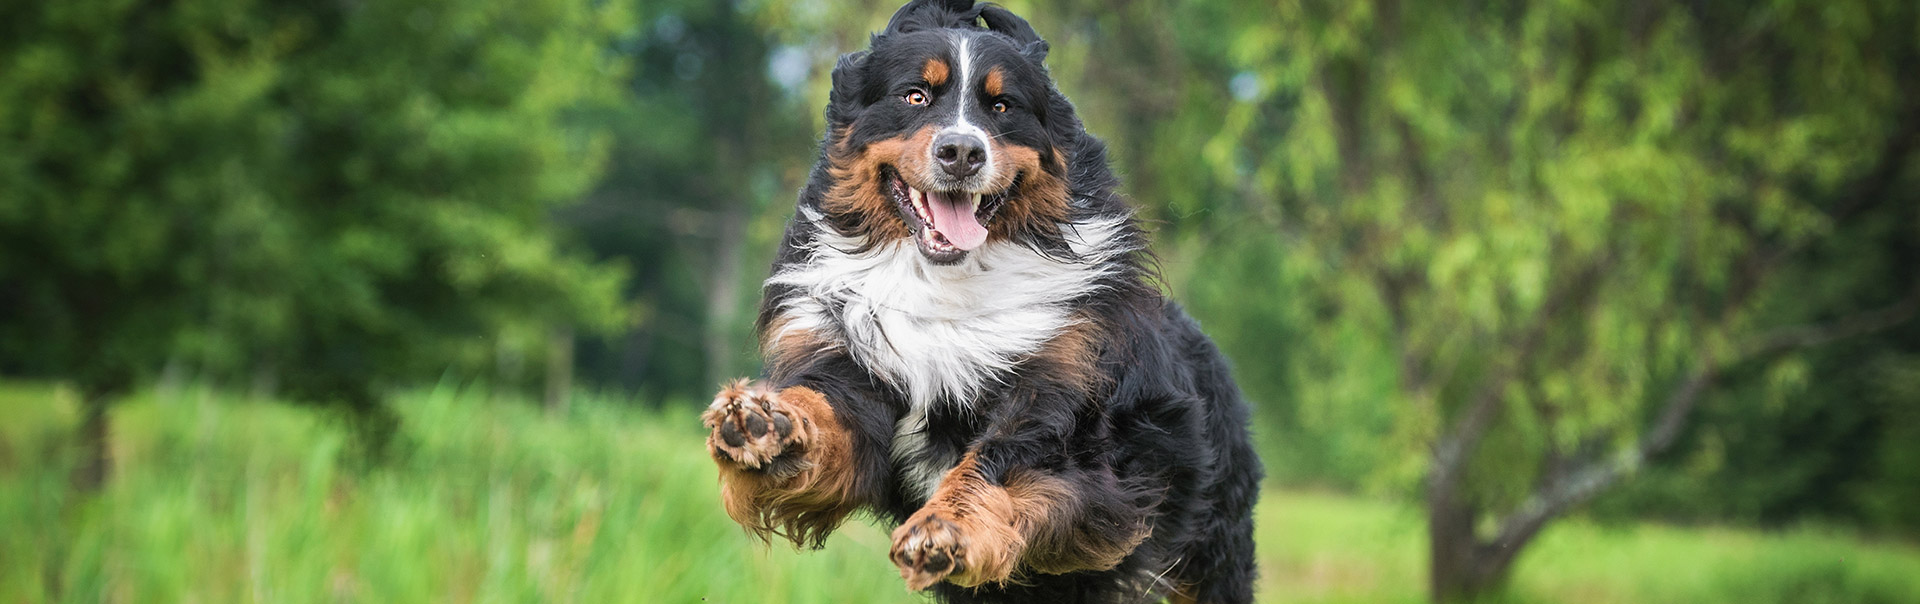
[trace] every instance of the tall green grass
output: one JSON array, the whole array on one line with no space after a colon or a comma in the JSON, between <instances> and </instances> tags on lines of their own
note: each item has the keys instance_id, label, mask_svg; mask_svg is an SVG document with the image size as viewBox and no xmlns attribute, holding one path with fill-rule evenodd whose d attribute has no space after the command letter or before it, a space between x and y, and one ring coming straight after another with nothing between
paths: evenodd
<instances>
[{"instance_id":1,"label":"tall green grass","mask_svg":"<svg viewBox=\"0 0 1920 604\"><path fill-rule=\"evenodd\" d=\"M98 498L74 496L65 486L66 455L55 440L74 415L71 396L44 391L37 404L15 390L0 418L13 462L0 467L0 602L663 602L816 603L913 601L887 561L884 534L860 523L839 532L823 553L761 547L719 512L714 474L701 448L698 421L691 413L647 414L616 404L582 402L565 418L548 418L529 405L492 403L490 396L449 387L405 397L398 403L405 430L397 460L370 470L350 470L341 451L348 441L341 424L310 408L233 400L203 390L172 396L147 395L117 407L113 420L114 479Z\"/></svg>"},{"instance_id":2,"label":"tall green grass","mask_svg":"<svg viewBox=\"0 0 1920 604\"><path fill-rule=\"evenodd\" d=\"M448 385L399 398L403 435L392 461L368 469L354 465L343 425L314 408L236 399L206 390L144 394L115 408L113 440L114 478L99 495L77 495L66 484L76 400L59 388L0 384L0 602L678 602L765 603L924 602L904 589L886 558L885 531L863 523L850 524L817 553L759 545L719 513L713 473L692 411L646 412L617 401L581 400L564 417L549 417L531 406ZM1575 520L1556 525L1522 560L1506 602L1920 602L1920 553L1909 545L1881 544L1811 529L1777 534L1652 526L1604 527ZM1410 507L1337 495L1270 490L1259 513L1263 602L1421 602L1424 582L1423 520Z\"/></svg>"}]
</instances>

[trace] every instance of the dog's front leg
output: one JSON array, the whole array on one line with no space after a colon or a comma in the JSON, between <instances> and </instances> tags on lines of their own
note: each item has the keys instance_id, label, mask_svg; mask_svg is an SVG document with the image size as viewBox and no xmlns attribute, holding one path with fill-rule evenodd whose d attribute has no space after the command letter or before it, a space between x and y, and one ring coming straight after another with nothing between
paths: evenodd
<instances>
[{"instance_id":1,"label":"dog's front leg","mask_svg":"<svg viewBox=\"0 0 1920 604\"><path fill-rule=\"evenodd\" d=\"M910 589L922 590L944 579L965 587L1008 580L1027 549L1031 522L1022 518L1044 512L1035 508L1046 505L1029 497L1017 497L1014 491L989 479L975 454L969 452L956 467L949 471L924 506L893 532L890 554Z\"/></svg>"},{"instance_id":2,"label":"dog's front leg","mask_svg":"<svg viewBox=\"0 0 1920 604\"><path fill-rule=\"evenodd\" d=\"M858 480L852 435L842 424L821 392L801 385L776 391L742 380L723 388L701 419L711 432L706 444L719 469L722 503L730 517L762 539L778 534L798 546L819 546L833 529L859 505Z\"/></svg>"},{"instance_id":3,"label":"dog's front leg","mask_svg":"<svg viewBox=\"0 0 1920 604\"><path fill-rule=\"evenodd\" d=\"M1087 415L1081 412L1101 399L1096 394L1105 377L1096 368L1098 334L1087 326L1056 336L1025 368L1029 381L997 404L984 434L943 478L924 506L893 532L890 555L910 588L920 591L942 580L968 587L1009 581L1020 569L1052 574L1114 568L1145 538L1153 495L1124 485L1104 463L1086 467L1067 457L1071 429Z\"/></svg>"},{"instance_id":4,"label":"dog's front leg","mask_svg":"<svg viewBox=\"0 0 1920 604\"><path fill-rule=\"evenodd\" d=\"M1028 464L1000 465L1005 471L996 471L995 454L1005 451L990 440L968 454L946 474L925 505L893 532L890 554L910 589L922 590L942 580L966 587L1010 581L1019 570L1055 574L1084 570L1106 570L1120 563L1147 535L1146 517L1150 496L1121 488L1110 472Z\"/></svg>"}]
</instances>

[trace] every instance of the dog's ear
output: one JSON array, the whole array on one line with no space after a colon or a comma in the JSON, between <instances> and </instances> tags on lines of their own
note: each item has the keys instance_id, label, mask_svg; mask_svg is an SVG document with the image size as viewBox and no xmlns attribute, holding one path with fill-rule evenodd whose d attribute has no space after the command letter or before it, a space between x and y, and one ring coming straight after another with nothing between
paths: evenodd
<instances>
[{"instance_id":1,"label":"dog's ear","mask_svg":"<svg viewBox=\"0 0 1920 604\"><path fill-rule=\"evenodd\" d=\"M831 74L831 88L829 98L829 120L836 123L851 121L850 112L856 111L868 103L864 80L861 73L868 59L869 51L858 51L841 56Z\"/></svg>"},{"instance_id":2,"label":"dog's ear","mask_svg":"<svg viewBox=\"0 0 1920 604\"><path fill-rule=\"evenodd\" d=\"M888 33L904 33L923 30L951 28L968 28L973 27L978 14L974 0L912 0L895 12L884 31Z\"/></svg>"},{"instance_id":3,"label":"dog's ear","mask_svg":"<svg viewBox=\"0 0 1920 604\"><path fill-rule=\"evenodd\" d=\"M990 4L980 6L979 17L988 30L1000 33L1013 39L1021 46L1023 55L1036 63L1043 62L1050 47L1035 31L1027 21L1001 6Z\"/></svg>"},{"instance_id":4,"label":"dog's ear","mask_svg":"<svg viewBox=\"0 0 1920 604\"><path fill-rule=\"evenodd\" d=\"M863 80L861 72L864 68L871 51L864 50L845 54L841 56L831 74L831 84L830 101L837 104L842 102L863 103L865 98L862 92Z\"/></svg>"},{"instance_id":5,"label":"dog's ear","mask_svg":"<svg viewBox=\"0 0 1920 604\"><path fill-rule=\"evenodd\" d=\"M1050 49L1049 44L1043 40L1028 43L1021 51L1024 56L1033 62L1037 64L1043 63Z\"/></svg>"}]
</instances>

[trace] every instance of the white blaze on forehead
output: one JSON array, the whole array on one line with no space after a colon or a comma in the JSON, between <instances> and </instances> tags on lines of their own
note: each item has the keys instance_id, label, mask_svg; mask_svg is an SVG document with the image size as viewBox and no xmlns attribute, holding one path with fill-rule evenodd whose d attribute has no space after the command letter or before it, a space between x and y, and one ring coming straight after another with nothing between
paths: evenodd
<instances>
[{"instance_id":1,"label":"white blaze on forehead","mask_svg":"<svg viewBox=\"0 0 1920 604\"><path fill-rule=\"evenodd\" d=\"M949 125L936 135L948 133L970 134L976 136L984 143L989 139L987 132L967 120L967 112L973 92L971 74L971 65L970 38L963 34L954 34L952 38L956 48L955 54L958 78L954 82L951 94L956 96L956 118L953 124ZM990 147L986 150L987 156L987 165L991 165L993 160Z\"/></svg>"}]
</instances>

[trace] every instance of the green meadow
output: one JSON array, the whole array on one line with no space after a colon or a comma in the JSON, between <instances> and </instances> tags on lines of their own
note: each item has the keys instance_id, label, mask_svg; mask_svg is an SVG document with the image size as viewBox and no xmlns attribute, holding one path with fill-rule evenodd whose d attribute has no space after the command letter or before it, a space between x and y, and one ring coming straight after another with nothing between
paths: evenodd
<instances>
[{"instance_id":1,"label":"green meadow","mask_svg":"<svg viewBox=\"0 0 1920 604\"><path fill-rule=\"evenodd\" d=\"M114 477L100 494L79 494L67 487L77 398L68 389L16 383L0 385L0 602L673 602L776 603L924 602L905 591L886 559L885 530L858 521L842 529L821 552L753 542L718 511L713 473L701 445L702 433L691 410L650 411L624 401L579 398L564 416L549 416L527 402L449 384L400 396L396 404L404 422L398 452L383 464L356 463L342 423L318 408L236 397L202 389L144 393L115 407L113 418ZM1504 602L1920 603L1920 548L1812 527L1772 532L1720 528L1602 525L1577 519L1557 524L1522 558ZM1423 518L1413 506L1336 494L1270 488L1259 509L1263 602L1424 602Z\"/></svg>"}]
</instances>

